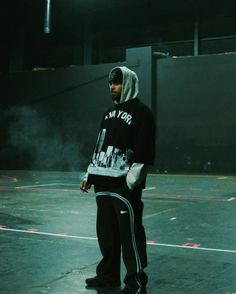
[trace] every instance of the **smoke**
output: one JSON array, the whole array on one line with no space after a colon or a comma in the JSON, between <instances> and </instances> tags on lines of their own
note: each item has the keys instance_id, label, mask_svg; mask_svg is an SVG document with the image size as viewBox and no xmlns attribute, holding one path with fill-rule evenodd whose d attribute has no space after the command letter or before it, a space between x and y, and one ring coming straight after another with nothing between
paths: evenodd
<instances>
[{"instance_id":1,"label":"smoke","mask_svg":"<svg viewBox=\"0 0 236 294\"><path fill-rule=\"evenodd\" d=\"M80 153L80 148L78 140L76 137L76 132L71 127L69 122L57 124L55 120L52 117L48 118L37 110L29 106L12 107L8 112L8 117L10 117L10 124L8 128L8 145L15 150L14 152L16 156L23 157L25 161L24 165L30 169L49 170L56 170L77 171L84 167L86 160ZM19 158L15 158L16 161L21 159Z\"/></svg>"}]
</instances>

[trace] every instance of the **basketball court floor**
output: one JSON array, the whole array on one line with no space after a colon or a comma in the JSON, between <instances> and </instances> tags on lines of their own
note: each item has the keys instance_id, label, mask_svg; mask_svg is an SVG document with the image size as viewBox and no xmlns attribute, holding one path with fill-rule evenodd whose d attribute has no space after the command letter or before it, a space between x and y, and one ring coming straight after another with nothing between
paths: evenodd
<instances>
[{"instance_id":1,"label":"basketball court floor","mask_svg":"<svg viewBox=\"0 0 236 294\"><path fill-rule=\"evenodd\" d=\"M101 257L97 242L95 229L96 211L95 197L92 189L89 193L80 193L79 185L82 174L73 172L0 171L0 294L38 294L42 293L55 294L90 294L103 293L116 294L116 289L106 289L102 291L89 290L85 288L85 278L94 276L96 266ZM147 185L143 194L144 208L143 222L146 230L147 240L147 249L149 264L146 270L149 277L147 288L147 294L236 294L236 177L228 175L184 175L158 174L148 176ZM122 263L122 278L125 274L125 269Z\"/></svg>"}]
</instances>

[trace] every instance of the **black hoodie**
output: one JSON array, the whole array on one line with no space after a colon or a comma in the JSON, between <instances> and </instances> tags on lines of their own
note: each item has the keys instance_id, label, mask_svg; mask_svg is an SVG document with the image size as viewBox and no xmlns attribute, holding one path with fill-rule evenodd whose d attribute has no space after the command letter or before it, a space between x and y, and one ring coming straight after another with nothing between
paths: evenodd
<instances>
[{"instance_id":1,"label":"black hoodie","mask_svg":"<svg viewBox=\"0 0 236 294\"><path fill-rule=\"evenodd\" d=\"M153 165L155 149L155 127L152 114L148 107L141 102L137 97L138 93L138 80L137 75L126 67L119 67L123 74L123 80L120 101L106 111L103 117L99 134L92 159L88 169L88 181L90 184L109 185L115 185L123 183L133 163L138 163L148 165Z\"/></svg>"}]
</instances>

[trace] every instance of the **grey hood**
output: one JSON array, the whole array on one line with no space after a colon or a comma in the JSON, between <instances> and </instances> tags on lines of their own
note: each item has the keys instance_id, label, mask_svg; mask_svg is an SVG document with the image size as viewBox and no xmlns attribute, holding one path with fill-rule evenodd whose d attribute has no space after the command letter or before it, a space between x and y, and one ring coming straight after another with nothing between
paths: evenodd
<instances>
[{"instance_id":1,"label":"grey hood","mask_svg":"<svg viewBox=\"0 0 236 294\"><path fill-rule=\"evenodd\" d=\"M112 69L110 73L116 69L118 68L122 71L123 75L122 89L119 104L121 104L128 101L133 99L137 97L139 92L139 81L137 76L136 73L131 70L125 66L120 66L122 67L116 67Z\"/></svg>"}]
</instances>

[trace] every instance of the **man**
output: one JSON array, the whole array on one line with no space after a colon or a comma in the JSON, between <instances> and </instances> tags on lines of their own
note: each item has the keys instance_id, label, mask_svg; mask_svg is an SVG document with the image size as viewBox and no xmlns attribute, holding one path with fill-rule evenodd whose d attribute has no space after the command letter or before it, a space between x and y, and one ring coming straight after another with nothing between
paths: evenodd
<instances>
[{"instance_id":1,"label":"man","mask_svg":"<svg viewBox=\"0 0 236 294\"><path fill-rule=\"evenodd\" d=\"M98 241L102 255L102 259L98 265L95 277L86 279L87 287L98 288L120 285L120 256L122 247L122 256L127 272L124 280L125 286L121 293L146 293L147 276L143 270L147 266L146 243L146 237L142 222L143 203L141 199L142 190L145 186L148 165L153 165L155 149L155 130L154 121L150 110L137 98L138 92L138 79L136 74L125 66L112 69L109 75L109 84L112 97L114 101L114 105L106 111L102 119L100 131L92 159L85 177L80 185L80 189L85 192L93 184L95 189L97 206L97 231Z\"/></svg>"}]
</instances>

